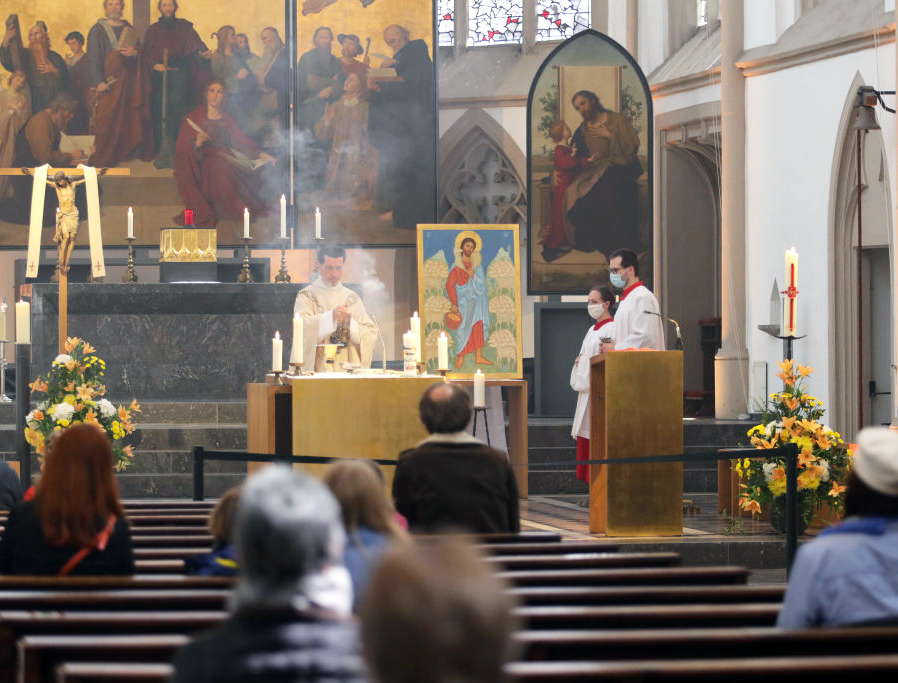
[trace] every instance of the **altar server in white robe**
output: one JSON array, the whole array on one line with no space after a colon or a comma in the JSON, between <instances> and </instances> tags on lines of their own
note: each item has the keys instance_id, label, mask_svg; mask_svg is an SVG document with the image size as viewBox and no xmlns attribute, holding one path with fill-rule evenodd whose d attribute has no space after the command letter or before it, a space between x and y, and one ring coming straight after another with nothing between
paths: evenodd
<instances>
[{"instance_id":1,"label":"altar server in white robe","mask_svg":"<svg viewBox=\"0 0 898 683\"><path fill-rule=\"evenodd\" d=\"M643 285L638 276L638 261L635 253L627 249L620 249L613 253L609 261L611 284L618 289L623 289L615 316L615 332L612 342L602 342L601 351L636 349L649 349L662 351L666 349L663 321L657 299L650 290Z\"/></svg>"},{"instance_id":2,"label":"altar server in white robe","mask_svg":"<svg viewBox=\"0 0 898 683\"><path fill-rule=\"evenodd\" d=\"M591 359L600 353L601 339L613 339L615 325L609 311L614 298L613 290L607 286L594 286L589 293L587 308L589 315L595 320L595 324L590 326L583 340L579 354L576 358L571 372L570 383L572 389L578 393L578 397L571 434L577 443L576 457L579 462L589 460L590 452L590 404L589 400L590 388ZM589 483L589 466L579 464L576 469L577 478Z\"/></svg>"},{"instance_id":3,"label":"altar server in white robe","mask_svg":"<svg viewBox=\"0 0 898 683\"><path fill-rule=\"evenodd\" d=\"M327 246L319 249L317 256L317 278L308 286L298 292L295 303L295 313L303 318L303 333L304 368L322 372L326 370L324 350L317 345L335 341L348 332L348 339L336 357L335 370L340 371L344 363L359 365L363 368L369 368L377 335L376 327L368 315L359 296L341 283L346 256L345 249L335 246Z\"/></svg>"}]
</instances>

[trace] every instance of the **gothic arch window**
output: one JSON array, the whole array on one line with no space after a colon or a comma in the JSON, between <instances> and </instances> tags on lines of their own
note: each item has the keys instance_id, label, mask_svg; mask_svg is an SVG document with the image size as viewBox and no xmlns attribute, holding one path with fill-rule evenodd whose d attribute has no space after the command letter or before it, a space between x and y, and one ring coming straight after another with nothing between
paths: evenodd
<instances>
[{"instance_id":1,"label":"gothic arch window","mask_svg":"<svg viewBox=\"0 0 898 683\"><path fill-rule=\"evenodd\" d=\"M590 27L593 0L535 0L534 4L526 8L524 0L436 0L438 44L442 46L453 46L456 41L456 18L462 22L460 29L468 46L480 46L522 43L525 25L533 24L531 31L536 41L564 40L581 31ZM461 14L460 18L456 16L457 9Z\"/></svg>"}]
</instances>

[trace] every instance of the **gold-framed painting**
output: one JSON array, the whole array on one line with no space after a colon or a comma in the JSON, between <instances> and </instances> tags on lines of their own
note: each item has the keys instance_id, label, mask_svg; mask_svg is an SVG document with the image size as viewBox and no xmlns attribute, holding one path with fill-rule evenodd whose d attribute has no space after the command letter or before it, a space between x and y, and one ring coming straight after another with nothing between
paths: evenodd
<instances>
[{"instance_id":1,"label":"gold-framed painting","mask_svg":"<svg viewBox=\"0 0 898 683\"><path fill-rule=\"evenodd\" d=\"M519 228L518 224L422 224L417 227L418 286L419 309L422 320L422 359L428 371L438 371L438 347L441 334L445 334L448 340L449 377L470 378L478 369L488 378L522 378L521 283Z\"/></svg>"}]
</instances>

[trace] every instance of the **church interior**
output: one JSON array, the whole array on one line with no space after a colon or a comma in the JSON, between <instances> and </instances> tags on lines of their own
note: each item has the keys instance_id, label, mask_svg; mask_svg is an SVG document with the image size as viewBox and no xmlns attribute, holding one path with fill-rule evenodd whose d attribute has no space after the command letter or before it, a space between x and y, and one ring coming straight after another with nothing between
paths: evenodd
<instances>
[{"instance_id":1,"label":"church interior","mask_svg":"<svg viewBox=\"0 0 898 683\"><path fill-rule=\"evenodd\" d=\"M842 535L858 479L888 499L898 495L866 479L883 444L864 436L872 426L898 429L898 267L895 202L898 178L895 0L284 0L97 0L89 7L57 0L7 0L0 74L0 460L39 494L47 456L70 424L94 422L110 434L117 486L133 543L133 577L46 578L6 575L0 540L0 680L83 681L178 681L174 653L228 618L235 579L185 575L194 557L221 550L206 526L218 500L277 462L327 481L331 461L371 460L392 511L400 454L434 438L418 400L436 382L461 387L474 403L467 434L502 452L518 497L519 530L466 537L500 578L516 621L503 667L506 680L747 679L898 673L898 566L870 590L891 614L861 612L853 628L785 631L813 546ZM628 324L661 330L659 343L620 344ZM879 536L897 532L898 505L877 514ZM651 297L624 321L635 286ZM617 320L603 333L596 302ZM73 615L56 626L41 611ZM0 527L9 521L0 489ZM68 173L69 195L53 172Z\"/></svg>"}]
</instances>

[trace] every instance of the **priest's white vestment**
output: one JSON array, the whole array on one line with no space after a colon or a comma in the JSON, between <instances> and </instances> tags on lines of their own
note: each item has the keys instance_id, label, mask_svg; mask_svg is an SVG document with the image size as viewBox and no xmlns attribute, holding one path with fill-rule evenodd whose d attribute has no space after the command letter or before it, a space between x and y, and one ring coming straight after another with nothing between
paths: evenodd
<instances>
[{"instance_id":1,"label":"priest's white vestment","mask_svg":"<svg viewBox=\"0 0 898 683\"><path fill-rule=\"evenodd\" d=\"M634 349L650 349L662 351L666 349L663 320L657 299L640 281L624 290L620 303L614 317L614 339L615 350Z\"/></svg>"},{"instance_id":2,"label":"priest's white vestment","mask_svg":"<svg viewBox=\"0 0 898 683\"><path fill-rule=\"evenodd\" d=\"M602 338L609 338L614 339L614 319L608 318L597 323L589 328L583 340L578 358L572 369L570 380L570 387L578 393L578 397L573 422L571 436L575 438L579 437L590 438L590 413L589 406L591 359L600 353L600 346Z\"/></svg>"}]
</instances>

